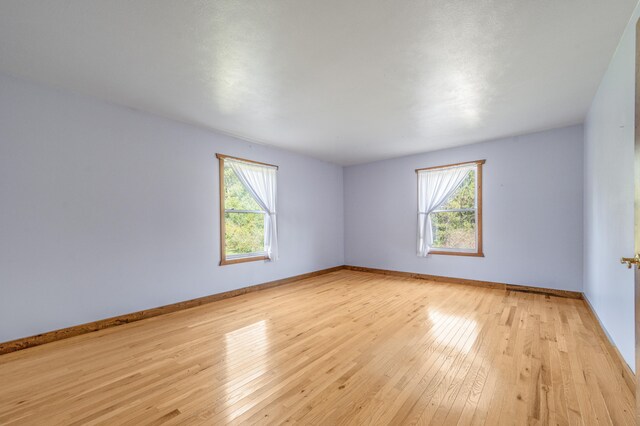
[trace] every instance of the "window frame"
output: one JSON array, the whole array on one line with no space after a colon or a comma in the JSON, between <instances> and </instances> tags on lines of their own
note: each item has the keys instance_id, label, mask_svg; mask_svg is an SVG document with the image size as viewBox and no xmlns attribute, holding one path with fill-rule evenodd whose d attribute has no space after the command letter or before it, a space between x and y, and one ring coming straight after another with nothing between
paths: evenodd
<instances>
[{"instance_id":1,"label":"window frame","mask_svg":"<svg viewBox=\"0 0 640 426\"><path fill-rule=\"evenodd\" d=\"M482 192L483 172L482 170L486 160L482 160L470 161L438 166L422 168L415 170L417 176L419 172L423 171L450 168L465 165L475 164L476 166L476 226L476 250L447 249L439 248L434 250L430 250L427 254L442 255L463 256L480 257L484 257L483 246L483 213L482 208L483 202ZM431 213L439 212L437 210ZM463 210L471 210L469 209L460 209ZM419 192L417 197L420 197Z\"/></svg>"},{"instance_id":2,"label":"window frame","mask_svg":"<svg viewBox=\"0 0 640 426\"><path fill-rule=\"evenodd\" d=\"M219 161L219 189L220 221L220 266L234 264L257 261L265 261L270 259L265 253L250 253L246 255L234 255L228 256L226 253L226 232L225 213L227 213L225 206L224 196L225 192L224 179L224 163L225 159L229 159L266 166L278 169L278 166L266 163L256 161L217 153L216 157ZM259 213L266 214L262 211L236 210L231 210L232 213Z\"/></svg>"}]
</instances>

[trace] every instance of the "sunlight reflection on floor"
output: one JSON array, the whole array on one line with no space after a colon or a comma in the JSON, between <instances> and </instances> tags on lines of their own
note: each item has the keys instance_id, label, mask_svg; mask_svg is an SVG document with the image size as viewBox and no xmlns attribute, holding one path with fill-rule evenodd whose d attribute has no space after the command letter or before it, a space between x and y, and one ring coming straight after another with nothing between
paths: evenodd
<instances>
[{"instance_id":1,"label":"sunlight reflection on floor","mask_svg":"<svg viewBox=\"0 0 640 426\"><path fill-rule=\"evenodd\" d=\"M252 378L259 377L267 372L267 362L270 343L267 331L267 320L261 320L246 326L232 331L225 334L226 366L227 373L225 383L226 404L229 408L251 388L247 384Z\"/></svg>"},{"instance_id":2,"label":"sunlight reflection on floor","mask_svg":"<svg viewBox=\"0 0 640 426\"><path fill-rule=\"evenodd\" d=\"M478 335L477 322L467 317L448 314L446 314L434 309L428 312L429 319L433 324L437 330L434 330L436 342L448 348L454 348L459 351L465 353L469 352L476 340ZM461 336L451 336L451 330L447 327L436 327L435 326L444 322L457 324L456 330L468 330Z\"/></svg>"}]
</instances>

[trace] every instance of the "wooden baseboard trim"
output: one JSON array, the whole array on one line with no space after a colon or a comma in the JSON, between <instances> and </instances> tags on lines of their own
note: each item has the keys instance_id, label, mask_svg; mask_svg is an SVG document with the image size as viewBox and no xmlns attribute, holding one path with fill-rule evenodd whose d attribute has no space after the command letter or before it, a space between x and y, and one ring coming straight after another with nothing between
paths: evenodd
<instances>
[{"instance_id":1,"label":"wooden baseboard trim","mask_svg":"<svg viewBox=\"0 0 640 426\"><path fill-rule=\"evenodd\" d=\"M625 382L634 396L636 393L636 376L606 332L603 325L586 295L583 299L588 311L595 321L597 325L597 330L603 342L603 349L607 351L615 364L616 369L622 377Z\"/></svg>"},{"instance_id":2,"label":"wooden baseboard trim","mask_svg":"<svg viewBox=\"0 0 640 426\"><path fill-rule=\"evenodd\" d=\"M343 268L354 271L367 272L395 276L413 278L427 280L437 282L444 282L458 284L478 286L509 291L514 291L536 293L560 297L576 299L582 299L582 293L578 292L543 288L541 287L516 285L486 281L482 281L469 279L455 278L433 275L397 271L373 268L345 265Z\"/></svg>"},{"instance_id":3,"label":"wooden baseboard trim","mask_svg":"<svg viewBox=\"0 0 640 426\"><path fill-rule=\"evenodd\" d=\"M325 269L246 287L222 293L215 294L146 310L139 311L114 317L39 334L6 342L0 343L0 355L5 354L88 333L157 316L195 307L221 300L249 293L279 286L344 269L344 265Z\"/></svg>"}]
</instances>

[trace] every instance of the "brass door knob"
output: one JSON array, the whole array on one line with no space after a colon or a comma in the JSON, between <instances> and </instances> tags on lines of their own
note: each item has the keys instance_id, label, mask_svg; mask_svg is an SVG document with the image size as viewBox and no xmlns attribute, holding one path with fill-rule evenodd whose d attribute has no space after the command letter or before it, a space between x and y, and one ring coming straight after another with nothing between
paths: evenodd
<instances>
[{"instance_id":1,"label":"brass door knob","mask_svg":"<svg viewBox=\"0 0 640 426\"><path fill-rule=\"evenodd\" d=\"M640 264L640 253L638 253L632 258L627 258L623 257L619 260L621 264L626 264L628 269L632 269L631 268L633 264L637 265Z\"/></svg>"}]
</instances>

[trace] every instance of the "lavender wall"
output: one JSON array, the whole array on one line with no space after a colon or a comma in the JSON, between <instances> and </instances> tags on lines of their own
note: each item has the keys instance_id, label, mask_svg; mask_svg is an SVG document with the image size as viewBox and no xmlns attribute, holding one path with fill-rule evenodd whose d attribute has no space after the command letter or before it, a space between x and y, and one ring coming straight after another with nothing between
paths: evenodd
<instances>
[{"instance_id":1,"label":"lavender wall","mask_svg":"<svg viewBox=\"0 0 640 426\"><path fill-rule=\"evenodd\" d=\"M345 168L345 263L352 265L472 279L577 291L582 291L582 229L583 131L581 125L537 133ZM483 170L484 258L432 255L425 259L416 256L417 168L435 166L479 159L487 159Z\"/></svg>"},{"instance_id":2,"label":"lavender wall","mask_svg":"<svg viewBox=\"0 0 640 426\"><path fill-rule=\"evenodd\" d=\"M638 5L629 23L594 99L585 122L584 235L584 292L607 332L631 367L635 366L634 295L634 279L633 270L628 270L619 263L620 256L634 256L634 161L635 43L635 25L640 16L640 7Z\"/></svg>"},{"instance_id":3,"label":"lavender wall","mask_svg":"<svg viewBox=\"0 0 640 426\"><path fill-rule=\"evenodd\" d=\"M343 264L343 171L341 167L283 151L255 145L184 124L0 75L0 342L63 327ZM280 261L273 263L257 262L219 267L218 167L215 152L244 157L279 165L279 213Z\"/></svg>"}]
</instances>

